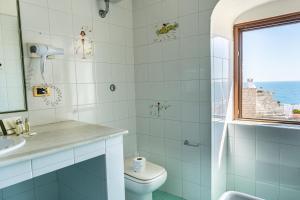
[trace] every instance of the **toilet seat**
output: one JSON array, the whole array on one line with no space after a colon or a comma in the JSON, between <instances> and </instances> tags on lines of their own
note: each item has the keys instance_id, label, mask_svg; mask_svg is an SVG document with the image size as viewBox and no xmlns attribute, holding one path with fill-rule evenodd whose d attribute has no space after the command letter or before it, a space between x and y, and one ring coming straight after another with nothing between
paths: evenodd
<instances>
[{"instance_id":1,"label":"toilet seat","mask_svg":"<svg viewBox=\"0 0 300 200\"><path fill-rule=\"evenodd\" d=\"M138 173L134 172L133 167L133 158L125 160L124 176L126 191L126 199L129 200L152 200L152 192L156 190L164 184L167 178L167 172L164 168L152 163L148 161L146 163L145 170L142 172Z\"/></svg>"},{"instance_id":2,"label":"toilet seat","mask_svg":"<svg viewBox=\"0 0 300 200\"><path fill-rule=\"evenodd\" d=\"M147 181L141 180L138 179L130 176L126 174L125 175L125 179L126 179L139 184L146 184L144 185L148 184L152 184L150 183L157 181L159 179L161 179L161 177L165 177L166 172L157 177L153 179Z\"/></svg>"},{"instance_id":3,"label":"toilet seat","mask_svg":"<svg viewBox=\"0 0 300 200\"><path fill-rule=\"evenodd\" d=\"M161 177L162 176L166 173L166 170L162 167L152 163L148 161L146 162L146 166L144 171L139 173L133 171L132 166L132 159L127 159L125 162L125 167L124 172L125 178L140 184L148 184L155 181L156 179Z\"/></svg>"}]
</instances>

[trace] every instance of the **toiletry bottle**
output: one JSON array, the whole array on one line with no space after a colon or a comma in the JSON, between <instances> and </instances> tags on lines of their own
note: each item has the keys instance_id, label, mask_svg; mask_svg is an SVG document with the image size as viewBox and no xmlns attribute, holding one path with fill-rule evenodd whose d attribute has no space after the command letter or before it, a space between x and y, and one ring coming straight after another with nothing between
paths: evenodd
<instances>
[{"instance_id":1,"label":"toiletry bottle","mask_svg":"<svg viewBox=\"0 0 300 200\"><path fill-rule=\"evenodd\" d=\"M29 134L30 130L30 124L28 118L25 118L25 133L28 134Z\"/></svg>"},{"instance_id":2,"label":"toiletry bottle","mask_svg":"<svg viewBox=\"0 0 300 200\"><path fill-rule=\"evenodd\" d=\"M19 118L16 122L16 134L17 136L23 133L24 129L24 127L22 122Z\"/></svg>"}]
</instances>

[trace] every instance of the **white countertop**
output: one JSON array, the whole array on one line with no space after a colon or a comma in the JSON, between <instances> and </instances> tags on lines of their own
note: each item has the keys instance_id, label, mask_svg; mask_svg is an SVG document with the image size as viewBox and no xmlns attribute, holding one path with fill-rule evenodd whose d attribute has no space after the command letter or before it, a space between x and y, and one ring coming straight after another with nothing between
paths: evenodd
<instances>
[{"instance_id":1,"label":"white countertop","mask_svg":"<svg viewBox=\"0 0 300 200\"><path fill-rule=\"evenodd\" d=\"M73 148L79 146L88 144L118 136L123 135L129 132L125 130L117 129L75 121L64 121L66 122L61 122L38 126L32 127L32 131L37 132L37 135L30 137L25 138L27 143L22 147L16 150L4 155L0 156L0 167L6 166L12 164L19 162L36 158L64 150Z\"/></svg>"}]
</instances>

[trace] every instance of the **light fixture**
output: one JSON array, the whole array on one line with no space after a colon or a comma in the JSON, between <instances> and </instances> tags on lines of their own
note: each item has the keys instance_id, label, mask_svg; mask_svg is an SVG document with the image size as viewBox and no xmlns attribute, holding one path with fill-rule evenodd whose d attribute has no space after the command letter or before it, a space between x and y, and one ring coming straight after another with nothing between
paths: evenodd
<instances>
[{"instance_id":1,"label":"light fixture","mask_svg":"<svg viewBox=\"0 0 300 200\"><path fill-rule=\"evenodd\" d=\"M110 7L110 3L116 3L122 0L104 0L105 4L105 9L100 9L99 12L100 17L105 18L109 11Z\"/></svg>"}]
</instances>

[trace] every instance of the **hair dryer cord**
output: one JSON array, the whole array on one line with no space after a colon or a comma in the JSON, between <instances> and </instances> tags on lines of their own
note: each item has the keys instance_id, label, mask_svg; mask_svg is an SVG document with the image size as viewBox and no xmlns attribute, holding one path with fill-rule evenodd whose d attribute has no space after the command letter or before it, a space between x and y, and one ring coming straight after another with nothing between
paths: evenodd
<instances>
[{"instance_id":1,"label":"hair dryer cord","mask_svg":"<svg viewBox=\"0 0 300 200\"><path fill-rule=\"evenodd\" d=\"M41 59L41 66L40 65L41 75L43 83L41 83L41 86L51 88L54 92L55 90L55 97L54 101L52 100L50 100L50 98L46 96L43 96L43 100L47 106L49 105L53 107L54 107L59 104L62 100L62 91L56 86L52 84L47 83L44 75L44 71L46 64L46 58L43 62ZM27 90L31 91L33 86L32 81L32 80L34 73L34 69L32 65L33 65L32 63L33 59L31 59L29 64L28 67L26 78L26 86ZM44 58L40 58L42 59Z\"/></svg>"}]
</instances>

